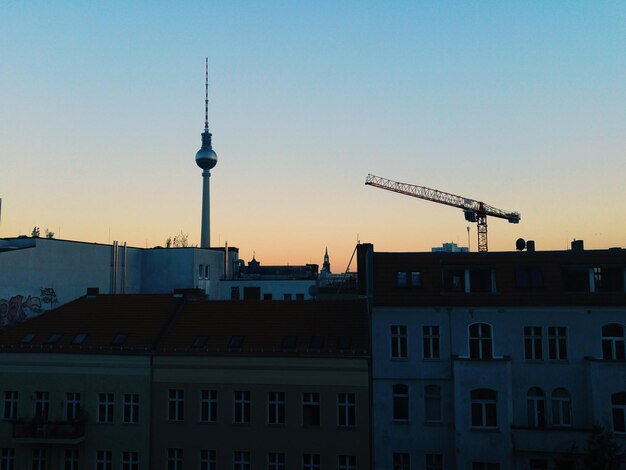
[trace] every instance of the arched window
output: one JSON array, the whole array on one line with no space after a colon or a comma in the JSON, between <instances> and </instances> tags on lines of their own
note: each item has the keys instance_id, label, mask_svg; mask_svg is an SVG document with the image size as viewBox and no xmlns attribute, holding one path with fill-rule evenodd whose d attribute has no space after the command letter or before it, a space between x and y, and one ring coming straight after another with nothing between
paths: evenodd
<instances>
[{"instance_id":1,"label":"arched window","mask_svg":"<svg viewBox=\"0 0 626 470\"><path fill-rule=\"evenodd\" d=\"M405 421L409 419L409 403L408 386L404 384L394 384L392 388L393 412L393 420L401 420Z\"/></svg>"},{"instance_id":2,"label":"arched window","mask_svg":"<svg viewBox=\"0 0 626 470\"><path fill-rule=\"evenodd\" d=\"M436 385L426 385L424 391L425 389L425 420L428 422L440 422L442 419L441 396L441 390L440 386Z\"/></svg>"},{"instance_id":3,"label":"arched window","mask_svg":"<svg viewBox=\"0 0 626 470\"><path fill-rule=\"evenodd\" d=\"M474 323L469 326L469 357L475 359L491 359L493 356L492 345L493 341L492 336L492 330L491 326L485 323Z\"/></svg>"},{"instance_id":4,"label":"arched window","mask_svg":"<svg viewBox=\"0 0 626 470\"><path fill-rule=\"evenodd\" d=\"M602 326L602 349L603 359L608 360L626 360L625 347L624 328L620 325L616 324L610 324Z\"/></svg>"},{"instance_id":5,"label":"arched window","mask_svg":"<svg viewBox=\"0 0 626 470\"><path fill-rule=\"evenodd\" d=\"M538 387L534 387L528 390L527 396L528 418L528 423L529 427L545 427L546 423L545 416L545 395L542 389Z\"/></svg>"},{"instance_id":6,"label":"arched window","mask_svg":"<svg viewBox=\"0 0 626 470\"><path fill-rule=\"evenodd\" d=\"M557 388L552 393L552 424L555 426L572 426L571 409L571 398L569 392L563 388Z\"/></svg>"},{"instance_id":7,"label":"arched window","mask_svg":"<svg viewBox=\"0 0 626 470\"><path fill-rule=\"evenodd\" d=\"M612 411L613 431L616 433L626 433L626 392L620 392L618 393L612 394L611 400L612 406Z\"/></svg>"},{"instance_id":8,"label":"arched window","mask_svg":"<svg viewBox=\"0 0 626 470\"><path fill-rule=\"evenodd\" d=\"M497 392L492 389L476 389L471 391L471 421L472 427L487 428L497 427Z\"/></svg>"}]
</instances>

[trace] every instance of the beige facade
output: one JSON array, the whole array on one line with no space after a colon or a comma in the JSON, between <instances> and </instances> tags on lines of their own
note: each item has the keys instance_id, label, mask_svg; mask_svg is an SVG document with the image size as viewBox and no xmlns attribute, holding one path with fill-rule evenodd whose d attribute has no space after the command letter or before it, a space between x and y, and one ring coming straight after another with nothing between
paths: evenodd
<instances>
[{"instance_id":1,"label":"beige facade","mask_svg":"<svg viewBox=\"0 0 626 470\"><path fill-rule=\"evenodd\" d=\"M269 459L284 459L286 469L304 468L305 459L314 464L319 459L320 468L338 468L340 459L356 463L358 469L370 469L369 441L370 423L369 408L368 363L366 358L268 357L218 357L160 356L154 359L153 417L154 429L152 452L152 469L167 469L168 457L182 456L182 468L198 468L202 450L214 452L217 468L238 468L235 463L249 461L251 468L268 468ZM303 400L319 397L320 425L307 425L304 421ZM202 396L215 398L215 416L212 422L203 421ZM175 403L181 397L183 401L183 418L177 421ZM285 407L279 412L275 406ZM249 405L249 415L244 409Z\"/></svg>"},{"instance_id":2,"label":"beige facade","mask_svg":"<svg viewBox=\"0 0 626 470\"><path fill-rule=\"evenodd\" d=\"M0 419L0 447L5 453L0 458L7 458L6 468L22 469L39 468L50 470L72 468L95 469L97 457L111 460L112 468L122 468L122 459L137 460L141 468L148 468L149 451L150 365L148 356L26 353L2 353L0 357L0 397L2 404ZM137 404L131 412L128 407L131 402ZM9 456L13 461L13 467L8 466ZM34 462L46 462L36 468ZM75 461L77 466L66 466Z\"/></svg>"}]
</instances>

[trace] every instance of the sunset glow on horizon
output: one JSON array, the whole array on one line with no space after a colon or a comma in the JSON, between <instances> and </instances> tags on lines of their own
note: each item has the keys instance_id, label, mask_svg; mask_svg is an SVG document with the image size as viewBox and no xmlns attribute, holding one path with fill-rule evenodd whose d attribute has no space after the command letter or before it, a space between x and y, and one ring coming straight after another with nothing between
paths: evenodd
<instances>
[{"instance_id":1,"label":"sunset glow on horizon","mask_svg":"<svg viewBox=\"0 0 626 470\"><path fill-rule=\"evenodd\" d=\"M190 244L200 244L202 176L194 161L204 123L204 59L209 56L209 124L219 164L211 171L211 245L239 247L240 258L249 261L254 254L263 265L321 263L327 246L333 272L344 272L357 241L374 244L376 251L427 251L448 241L467 247L467 225L461 210L365 186L367 173L453 193L521 214L520 224L489 218L489 251L514 250L516 238L535 239L537 250L567 249L572 239L584 239L586 249L626 247L626 31L624 2L278 2L91 3L34 1L1 4L0 127L0 197L2 201L0 237L29 236L34 226L54 232L57 238L103 243L118 241L141 247L163 245L169 236L188 232ZM476 251L476 224L470 224L471 251Z\"/></svg>"}]
</instances>

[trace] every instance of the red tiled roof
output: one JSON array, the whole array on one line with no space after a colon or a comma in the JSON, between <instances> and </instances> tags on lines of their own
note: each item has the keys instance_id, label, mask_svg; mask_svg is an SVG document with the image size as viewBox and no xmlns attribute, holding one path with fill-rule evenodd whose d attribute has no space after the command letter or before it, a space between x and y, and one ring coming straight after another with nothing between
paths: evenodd
<instances>
[{"instance_id":1,"label":"red tiled roof","mask_svg":"<svg viewBox=\"0 0 626 470\"><path fill-rule=\"evenodd\" d=\"M0 330L0 352L67 352L113 354L147 354L238 355L302 355L361 356L369 354L369 330L367 309L364 301L211 301L189 300L168 295L99 295L92 298L84 297L22 323ZM231 336L244 336L241 348L228 348ZM286 336L297 336L296 348L282 348ZM323 337L322 349L309 349L313 336ZM197 336L206 336L208 341L200 347L192 347ZM128 335L122 345L113 345L114 338L121 333ZM55 332L62 335L58 342L49 345L48 340ZM71 344L78 334L87 334L82 344ZM34 339L27 343L21 342L28 333L35 333Z\"/></svg>"}]
</instances>

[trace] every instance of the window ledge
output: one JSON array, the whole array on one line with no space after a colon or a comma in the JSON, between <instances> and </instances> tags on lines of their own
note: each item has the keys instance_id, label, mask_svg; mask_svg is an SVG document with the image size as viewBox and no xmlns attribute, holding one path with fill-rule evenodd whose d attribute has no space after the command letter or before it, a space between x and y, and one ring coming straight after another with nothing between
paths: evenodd
<instances>
[{"instance_id":1,"label":"window ledge","mask_svg":"<svg viewBox=\"0 0 626 470\"><path fill-rule=\"evenodd\" d=\"M445 427L445 425L443 421L425 421L424 424L425 426L438 427Z\"/></svg>"},{"instance_id":2,"label":"window ledge","mask_svg":"<svg viewBox=\"0 0 626 470\"><path fill-rule=\"evenodd\" d=\"M411 421L407 419L393 419L392 422L397 425L407 425L411 424Z\"/></svg>"},{"instance_id":3,"label":"window ledge","mask_svg":"<svg viewBox=\"0 0 626 470\"><path fill-rule=\"evenodd\" d=\"M390 361L395 362L409 362L409 358L407 357L392 357L391 356Z\"/></svg>"}]
</instances>

